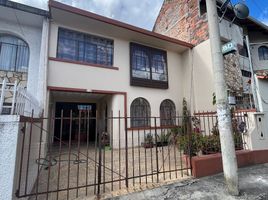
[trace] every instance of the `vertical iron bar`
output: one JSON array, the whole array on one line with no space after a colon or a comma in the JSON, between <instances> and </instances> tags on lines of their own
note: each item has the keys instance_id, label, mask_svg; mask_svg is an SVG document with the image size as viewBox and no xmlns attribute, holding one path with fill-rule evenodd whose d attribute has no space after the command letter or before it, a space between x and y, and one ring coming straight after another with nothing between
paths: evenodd
<instances>
[{"instance_id":1,"label":"vertical iron bar","mask_svg":"<svg viewBox=\"0 0 268 200\"><path fill-rule=\"evenodd\" d=\"M50 180L51 164L51 147L52 149L51 144L52 146L51 141L50 135L48 135L48 150L49 158L48 171L48 175L47 186L46 193L47 191L46 200L48 200L49 192ZM54 117L52 113L51 122L51 129L52 127L54 131L54 125L56 118L54 113Z\"/></svg>"},{"instance_id":2,"label":"vertical iron bar","mask_svg":"<svg viewBox=\"0 0 268 200\"><path fill-rule=\"evenodd\" d=\"M118 121L119 125L119 180L120 178L119 185L119 189L121 189L121 125L120 120L121 122L120 109L119 111L119 115L118 119L119 123Z\"/></svg>"},{"instance_id":3,"label":"vertical iron bar","mask_svg":"<svg viewBox=\"0 0 268 200\"><path fill-rule=\"evenodd\" d=\"M38 197L38 191L39 183L40 167L40 163L41 149L42 141L43 125L43 119L44 121L43 117L44 117L43 115L44 111L42 111L42 115L41 115L42 117L40 118L42 118L40 130L39 146L38 162L37 174L36 189L36 200Z\"/></svg>"},{"instance_id":4,"label":"vertical iron bar","mask_svg":"<svg viewBox=\"0 0 268 200\"><path fill-rule=\"evenodd\" d=\"M29 142L28 149L27 164L26 173L25 188L25 195L27 194L28 178L29 165L30 159L30 154L31 144L32 136L33 120L33 115L34 111L32 110L31 118L30 123L30 131Z\"/></svg>"},{"instance_id":5,"label":"vertical iron bar","mask_svg":"<svg viewBox=\"0 0 268 200\"><path fill-rule=\"evenodd\" d=\"M139 182L141 186L141 161L140 156L141 158L140 147L140 129L138 129L138 148L139 162Z\"/></svg>"},{"instance_id":6,"label":"vertical iron bar","mask_svg":"<svg viewBox=\"0 0 268 200\"><path fill-rule=\"evenodd\" d=\"M150 147L150 152L151 156L150 154L151 158L151 172L152 176L151 174L152 181L152 183L154 179L153 166L153 157L152 148L154 148L150 146L149 149ZM150 128L150 136L152 137L151 125ZM151 121L151 118L150 119Z\"/></svg>"},{"instance_id":7,"label":"vertical iron bar","mask_svg":"<svg viewBox=\"0 0 268 200\"><path fill-rule=\"evenodd\" d=\"M95 152L95 156L94 165L95 163L94 170L94 194L96 194L97 177L97 156L98 152L97 152L99 136L97 133L98 133L97 129L98 123L98 113L96 110L95 126L95 150L94 148Z\"/></svg>"},{"instance_id":8,"label":"vertical iron bar","mask_svg":"<svg viewBox=\"0 0 268 200\"><path fill-rule=\"evenodd\" d=\"M101 178L101 168L102 156L101 147L102 149L101 144L101 139L102 135L100 132L98 135L98 144L99 156L98 171L98 178L97 193L98 198L100 195Z\"/></svg>"},{"instance_id":9,"label":"vertical iron bar","mask_svg":"<svg viewBox=\"0 0 268 200\"><path fill-rule=\"evenodd\" d=\"M147 150L146 152L147 147L146 149L144 144L144 148L145 160L145 180L147 185L148 180L147 169ZM145 141L146 135L145 132L145 128L144 130L144 143Z\"/></svg>"},{"instance_id":10,"label":"vertical iron bar","mask_svg":"<svg viewBox=\"0 0 268 200\"><path fill-rule=\"evenodd\" d=\"M113 192L113 175L114 171L113 166L113 151L114 147L113 142L113 121L114 123L113 118L113 111L111 111L111 140L110 138L111 144L111 189Z\"/></svg>"},{"instance_id":11,"label":"vertical iron bar","mask_svg":"<svg viewBox=\"0 0 268 200\"><path fill-rule=\"evenodd\" d=\"M124 117L125 121L125 158L126 168L126 172L125 183L127 188L129 187L128 182L128 137L127 133L128 135L127 129L128 125L127 127L127 116Z\"/></svg>"},{"instance_id":12,"label":"vertical iron bar","mask_svg":"<svg viewBox=\"0 0 268 200\"><path fill-rule=\"evenodd\" d=\"M156 158L156 165L157 179L157 184L159 181L159 169L158 154L157 139L157 119L158 118L154 117L154 121L155 133L155 142L156 146L155 144Z\"/></svg>"},{"instance_id":13,"label":"vertical iron bar","mask_svg":"<svg viewBox=\"0 0 268 200\"><path fill-rule=\"evenodd\" d=\"M88 185L88 168L89 162L88 163L89 159L88 160L89 156L89 125L91 121L89 120L91 120L90 117L90 110L87 110L87 116L86 114L87 120L86 118L87 125L87 129L86 127L87 131L87 134L86 132L87 138L86 136L87 142L86 147L87 145L87 151L86 156L87 154L86 158L87 156L86 161L86 185ZM88 194L88 186L86 188L86 197Z\"/></svg>"},{"instance_id":14,"label":"vertical iron bar","mask_svg":"<svg viewBox=\"0 0 268 200\"><path fill-rule=\"evenodd\" d=\"M77 159L77 178L76 182L77 182L76 198L78 198L79 192L79 184L80 168L80 141L81 137L80 139L81 135L81 110L79 110L78 126L78 150L77 154L78 152Z\"/></svg>"},{"instance_id":15,"label":"vertical iron bar","mask_svg":"<svg viewBox=\"0 0 268 200\"><path fill-rule=\"evenodd\" d=\"M58 166L58 170L57 185L57 195L56 199L58 200L59 194L60 177L61 167L61 157L62 141L62 137L63 121L63 110L61 110L61 115L60 130L60 135L59 142L60 142L59 146L60 144L59 149L59 157Z\"/></svg>"},{"instance_id":16,"label":"vertical iron bar","mask_svg":"<svg viewBox=\"0 0 268 200\"><path fill-rule=\"evenodd\" d=\"M24 122L24 125L21 131L23 131L23 136L22 140L21 153L20 165L19 176L19 181L18 181L19 183L17 192L17 196L21 195L20 194L21 181L22 173L23 160L24 154L24 144L25 140L26 128L26 122Z\"/></svg>"},{"instance_id":17,"label":"vertical iron bar","mask_svg":"<svg viewBox=\"0 0 268 200\"><path fill-rule=\"evenodd\" d=\"M69 137L68 152L68 166L67 181L67 200L69 199L69 195L70 179L70 168L71 152L71 148L72 132L72 109L70 112L69 124L70 122L69 127Z\"/></svg>"},{"instance_id":18,"label":"vertical iron bar","mask_svg":"<svg viewBox=\"0 0 268 200\"><path fill-rule=\"evenodd\" d=\"M132 172L133 180L132 178L133 183L133 187L135 184L135 177L134 179L135 175L135 171L134 173L135 169L134 164L135 163L134 160L134 145L133 134L133 130L132 128L131 134L132 138L131 136L132 142L132 148L131 146L132 152Z\"/></svg>"},{"instance_id":19,"label":"vertical iron bar","mask_svg":"<svg viewBox=\"0 0 268 200\"><path fill-rule=\"evenodd\" d=\"M103 139L104 137L103 142L104 140L103 145L103 191L105 194L105 150L106 152L105 147L105 137L104 139L105 135L104 134Z\"/></svg>"}]
</instances>

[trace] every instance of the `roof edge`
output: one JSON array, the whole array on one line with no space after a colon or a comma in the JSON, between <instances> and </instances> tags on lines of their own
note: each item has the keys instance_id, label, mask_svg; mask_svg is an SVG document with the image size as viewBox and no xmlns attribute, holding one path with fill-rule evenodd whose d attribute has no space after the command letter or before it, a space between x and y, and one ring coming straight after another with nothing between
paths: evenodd
<instances>
[{"instance_id":1,"label":"roof edge","mask_svg":"<svg viewBox=\"0 0 268 200\"><path fill-rule=\"evenodd\" d=\"M54 8L66 11L71 13L80 15L89 18L115 26L139 33L152 37L159 39L176 44L180 45L185 47L192 48L195 46L191 44L183 41L171 38L148 30L131 25L123 22L106 17L97 14L84 10L74 7L67 5L53 0L49 0L49 9Z\"/></svg>"}]
</instances>

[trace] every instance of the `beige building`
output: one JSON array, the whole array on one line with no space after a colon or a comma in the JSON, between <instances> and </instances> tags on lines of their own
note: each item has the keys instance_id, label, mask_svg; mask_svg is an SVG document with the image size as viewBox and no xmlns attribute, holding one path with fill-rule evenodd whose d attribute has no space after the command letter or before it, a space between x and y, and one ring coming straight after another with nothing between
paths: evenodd
<instances>
[{"instance_id":1,"label":"beige building","mask_svg":"<svg viewBox=\"0 0 268 200\"><path fill-rule=\"evenodd\" d=\"M189 97L191 62L190 50L193 45L142 29L75 8L56 2L51 0L50 4L52 20L50 27L48 78L48 87L47 112L50 116L54 115L59 116L62 108L69 116L70 110L76 111L90 108L92 116L96 116L98 123L91 126L96 128L98 132L105 131L109 128L104 119L113 112L113 116L119 116L136 117L155 117L171 115L178 115L182 113L182 103L183 97ZM140 120L128 120L128 129L154 126L152 120ZM163 125L162 121L157 118L157 126ZM55 124L55 133L58 133L57 129L59 125ZM118 143L118 138L114 137L114 141ZM113 129L117 132L115 125Z\"/></svg>"}]
</instances>

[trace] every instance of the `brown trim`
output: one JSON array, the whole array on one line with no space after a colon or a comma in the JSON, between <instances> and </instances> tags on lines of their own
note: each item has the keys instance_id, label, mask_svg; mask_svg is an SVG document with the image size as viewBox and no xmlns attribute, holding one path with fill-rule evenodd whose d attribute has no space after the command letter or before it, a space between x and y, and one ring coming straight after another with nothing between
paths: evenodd
<instances>
[{"instance_id":1,"label":"brown trim","mask_svg":"<svg viewBox=\"0 0 268 200\"><path fill-rule=\"evenodd\" d=\"M95 67L107 69L118 70L120 69L117 67L116 67L105 65L98 64L88 63L80 61L73 61L60 58L50 57L49 56L49 60L60 62L70 63L73 64L84 65L90 67Z\"/></svg>"},{"instance_id":2,"label":"brown trim","mask_svg":"<svg viewBox=\"0 0 268 200\"><path fill-rule=\"evenodd\" d=\"M92 93L101 94L116 94L123 95L124 97L124 117L127 118L127 92L114 91L98 90L92 90Z\"/></svg>"},{"instance_id":3,"label":"brown trim","mask_svg":"<svg viewBox=\"0 0 268 200\"><path fill-rule=\"evenodd\" d=\"M105 17L77 8L52 0L50 0L49 3L50 11L51 7L62 10L72 13L76 14L89 18L102 22L132 31L145 35L159 39L176 44L180 45L185 47L192 48L195 46L191 44L183 41L171 38L157 33L140 28L131 25L115 20Z\"/></svg>"},{"instance_id":4,"label":"brown trim","mask_svg":"<svg viewBox=\"0 0 268 200\"><path fill-rule=\"evenodd\" d=\"M47 89L51 91L56 91L73 92L89 93L100 94L108 94L106 95L111 94L109 95L113 94L117 94L125 96L124 97L124 117L127 117L127 92L114 91L100 90L95 90L87 91L87 89L76 88L72 88L60 87L48 86Z\"/></svg>"},{"instance_id":5,"label":"brown trim","mask_svg":"<svg viewBox=\"0 0 268 200\"><path fill-rule=\"evenodd\" d=\"M57 91L72 92L78 92L87 93L89 92L85 89L76 88L72 88L60 87L48 86L47 89L51 91Z\"/></svg>"},{"instance_id":6,"label":"brown trim","mask_svg":"<svg viewBox=\"0 0 268 200\"><path fill-rule=\"evenodd\" d=\"M30 122L37 123L41 123L43 119L41 118L35 118L24 116L21 115L19 121L22 122Z\"/></svg>"}]
</instances>

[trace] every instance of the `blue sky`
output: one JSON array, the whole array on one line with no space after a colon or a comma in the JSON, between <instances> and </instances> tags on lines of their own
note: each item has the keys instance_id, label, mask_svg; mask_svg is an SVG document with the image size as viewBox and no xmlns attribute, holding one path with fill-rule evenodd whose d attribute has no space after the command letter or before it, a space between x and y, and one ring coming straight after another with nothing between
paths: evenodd
<instances>
[{"instance_id":1,"label":"blue sky","mask_svg":"<svg viewBox=\"0 0 268 200\"><path fill-rule=\"evenodd\" d=\"M131 24L146 29L151 30L153 26L162 4L163 0L56 0L76 7L77 7L108 17ZM233 4L239 2L245 2L250 9L250 15L262 22L268 25L268 0L231 0ZM41 8L47 9L47 0L12 0L14 1L34 6Z\"/></svg>"}]
</instances>

